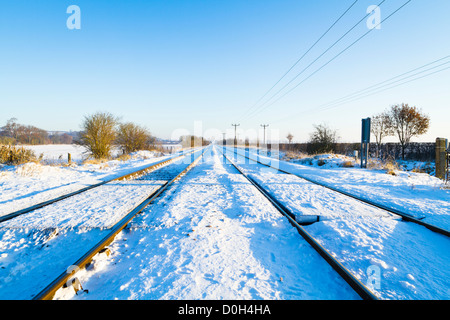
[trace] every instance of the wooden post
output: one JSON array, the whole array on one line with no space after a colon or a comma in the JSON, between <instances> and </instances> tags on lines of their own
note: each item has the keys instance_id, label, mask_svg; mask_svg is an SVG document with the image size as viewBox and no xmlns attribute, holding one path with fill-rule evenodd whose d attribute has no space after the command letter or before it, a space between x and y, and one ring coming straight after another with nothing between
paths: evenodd
<instances>
[{"instance_id":1,"label":"wooden post","mask_svg":"<svg viewBox=\"0 0 450 320\"><path fill-rule=\"evenodd\" d=\"M436 177L441 178L439 179L444 179L446 174L447 164L446 153L448 140L444 138L437 138L436 141L436 148L435 146L436 154L436 158L435 162L436 168Z\"/></svg>"},{"instance_id":2,"label":"wooden post","mask_svg":"<svg viewBox=\"0 0 450 320\"><path fill-rule=\"evenodd\" d=\"M450 179L450 149L447 149L446 152L446 170L445 177L447 184Z\"/></svg>"},{"instance_id":3,"label":"wooden post","mask_svg":"<svg viewBox=\"0 0 450 320\"><path fill-rule=\"evenodd\" d=\"M68 153L68 164L71 164L71 155L72 154Z\"/></svg>"},{"instance_id":4,"label":"wooden post","mask_svg":"<svg viewBox=\"0 0 450 320\"><path fill-rule=\"evenodd\" d=\"M249 158L248 160L249 154L249 146L250 148L249 140L247 139L245 139L245 156L246 156L245 160L245 164L249 164L250 162Z\"/></svg>"},{"instance_id":5,"label":"wooden post","mask_svg":"<svg viewBox=\"0 0 450 320\"><path fill-rule=\"evenodd\" d=\"M195 140L194 136L191 136L191 148L193 149L195 146ZM191 154L191 163L193 162L195 158L194 156L194 152L192 153Z\"/></svg>"}]
</instances>

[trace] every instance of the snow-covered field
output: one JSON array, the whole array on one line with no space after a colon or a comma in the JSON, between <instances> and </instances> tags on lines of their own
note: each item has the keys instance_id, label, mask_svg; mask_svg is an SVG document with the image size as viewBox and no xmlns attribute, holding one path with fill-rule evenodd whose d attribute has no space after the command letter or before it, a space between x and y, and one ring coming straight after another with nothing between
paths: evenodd
<instances>
[{"instance_id":1,"label":"snow-covered field","mask_svg":"<svg viewBox=\"0 0 450 320\"><path fill-rule=\"evenodd\" d=\"M88 154L83 146L72 144L66 145L68 144L57 145L59 144L51 145L28 145L24 147L33 151L38 158L42 154L44 162L51 164L56 164L67 163L68 159L68 154L70 153L72 161L79 163L84 160L88 158ZM182 149L182 145L163 145L161 146L167 153L176 152ZM112 151L112 157L121 155L122 151L117 148ZM147 153L153 154L153 152L149 152ZM146 151L140 153L146 153Z\"/></svg>"},{"instance_id":2,"label":"snow-covered field","mask_svg":"<svg viewBox=\"0 0 450 320\"><path fill-rule=\"evenodd\" d=\"M85 148L81 146L73 144L63 145L59 145L57 144L53 145L33 145L25 146L25 148L32 150L38 158L42 153L43 157L41 158L49 163L60 163L67 162L68 158L68 155L70 152L72 161L79 162L87 158L87 154Z\"/></svg>"},{"instance_id":3,"label":"snow-covered field","mask_svg":"<svg viewBox=\"0 0 450 320\"><path fill-rule=\"evenodd\" d=\"M76 295L71 288L58 290L55 299L298 299L360 299L357 295L250 183L229 164L224 162L218 147L212 147L197 166L176 182L119 234L110 246L111 255L97 255L92 265L76 274L86 292ZM236 157L236 162L247 172L302 219L320 216L320 222L304 227L363 283L372 286L375 294L382 299L450 299L449 239L415 224L405 222L390 214L292 176L246 162L243 157ZM29 299L83 254L87 244L102 238L110 225L159 185L157 181L130 181L105 186L0 224L0 299ZM321 168L279 161L280 168L298 173L413 213L444 227L449 227L450 190L442 188L437 179L425 174L406 172L391 176L380 170L366 170L358 168ZM145 159L137 157L128 161L77 167L42 166L33 173L23 174L20 168L4 168L0 173L0 206L5 212L32 202L56 195L65 187L73 185L77 187L142 167L166 157ZM182 164L176 164L172 168L177 171ZM377 277L374 285L372 271Z\"/></svg>"}]
</instances>

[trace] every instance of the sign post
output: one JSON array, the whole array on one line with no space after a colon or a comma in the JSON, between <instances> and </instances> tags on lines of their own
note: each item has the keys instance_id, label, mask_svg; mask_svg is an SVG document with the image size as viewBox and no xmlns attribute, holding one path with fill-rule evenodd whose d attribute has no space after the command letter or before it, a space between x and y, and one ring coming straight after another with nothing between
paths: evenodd
<instances>
[{"instance_id":1,"label":"sign post","mask_svg":"<svg viewBox=\"0 0 450 320\"><path fill-rule=\"evenodd\" d=\"M360 156L361 160L361 168L367 168L368 157L369 153L370 136L371 128L371 118L365 118L367 119L362 119L362 129L361 148L361 152Z\"/></svg>"}]
</instances>

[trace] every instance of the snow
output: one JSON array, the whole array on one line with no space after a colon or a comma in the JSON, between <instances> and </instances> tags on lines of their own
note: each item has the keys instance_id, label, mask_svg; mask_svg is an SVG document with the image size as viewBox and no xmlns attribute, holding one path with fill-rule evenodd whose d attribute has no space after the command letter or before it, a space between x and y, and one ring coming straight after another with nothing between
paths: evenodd
<instances>
[{"instance_id":1,"label":"snow","mask_svg":"<svg viewBox=\"0 0 450 320\"><path fill-rule=\"evenodd\" d=\"M123 233L110 248L112 252L111 259L92 275L89 271L80 274L79 279L90 292L76 297L71 291L60 290L55 298L96 299L297 299L358 299L356 295L345 282L337 277L335 273L305 241L299 237L295 229L275 210L267 206L267 201L234 169L221 165L219 154L215 153L190 172L159 200L140 215L138 220L133 222L128 233Z\"/></svg>"},{"instance_id":2,"label":"snow","mask_svg":"<svg viewBox=\"0 0 450 320\"><path fill-rule=\"evenodd\" d=\"M149 196L164 181L154 180L128 180L121 182L112 182L78 195L65 199L50 206L45 207L7 221L0 225L0 299L27 299L36 294L58 275L65 272L67 267L85 253L87 247L98 243L107 233L110 226L125 215L145 198ZM188 165L183 159L175 161L176 171L180 171L180 165L183 169ZM54 235L48 238L49 233Z\"/></svg>"},{"instance_id":3,"label":"snow","mask_svg":"<svg viewBox=\"0 0 450 320\"><path fill-rule=\"evenodd\" d=\"M71 155L71 160L79 165L84 160L88 159L89 155L86 148L82 146L73 144L62 145L54 144L48 144L46 145L24 145L24 147L33 151L38 159L42 154L42 159L45 164L67 164L69 152ZM145 150L141 150L130 154L133 159L139 159L152 158L156 156L160 156L163 155L159 152ZM112 157L117 157L121 155L122 151L116 147L112 152ZM169 149L167 150L177 151L181 149L177 144L173 149Z\"/></svg>"},{"instance_id":4,"label":"snow","mask_svg":"<svg viewBox=\"0 0 450 320\"><path fill-rule=\"evenodd\" d=\"M358 167L342 167L341 163L349 160L348 159L333 155L323 158L328 160L325 165L320 166L316 163L305 165L294 162L281 161L266 156L261 153L259 157L260 161L289 172L296 174L374 202L385 205L389 207L409 214L430 224L435 225L446 230L450 230L450 188L441 180L431 175L424 173L396 170L394 175L387 174L384 169L362 169ZM248 153L252 159L256 159L257 153L253 150ZM245 155L245 151L238 149L239 154ZM318 156L315 160L321 159Z\"/></svg>"},{"instance_id":5,"label":"snow","mask_svg":"<svg viewBox=\"0 0 450 320\"><path fill-rule=\"evenodd\" d=\"M17 166L3 166L0 171L0 185L1 189L0 198L0 217L8 214L57 197L72 192L79 190L85 187L115 178L144 168L152 164L177 156L177 154L169 155L147 151L139 151L131 154L131 158L126 161L112 160L101 163L92 163L80 164L74 163L70 166L58 165L44 165L37 163L27 163Z\"/></svg>"},{"instance_id":6,"label":"snow","mask_svg":"<svg viewBox=\"0 0 450 320\"><path fill-rule=\"evenodd\" d=\"M381 268L381 289L374 292L382 299L437 299L450 297L450 272L447 266L450 261L449 239L415 224L404 222L398 217L335 192L313 184L291 175L279 174L276 170L262 167L241 157L236 157L232 149L228 149L228 156L236 161L241 168L296 214L298 220L312 220L307 217L319 215L321 222L306 227L309 232L342 263L365 284L367 280L366 270L373 265ZM328 178L325 183L336 185L340 178L339 173L344 169L326 170L331 172L323 173L323 169L298 166L293 166L280 162L278 166L292 173L296 167L298 172L308 172L310 177L319 178L323 174ZM429 201L430 193L437 190L424 188L426 198L416 197L414 202ZM441 201L448 207L448 190L439 190L441 195L447 195ZM426 210L427 219L436 212ZM393 186L384 184L384 192ZM349 173L345 183L352 183ZM415 179L424 178L424 174L418 174ZM374 173L369 170L364 170L371 177ZM401 201L400 195L397 201Z\"/></svg>"},{"instance_id":7,"label":"snow","mask_svg":"<svg viewBox=\"0 0 450 320\"><path fill-rule=\"evenodd\" d=\"M2 226L5 228L19 228L25 225L29 228L33 229L62 228L76 228L80 227L95 228L110 228L129 212L165 182L163 181L140 181L132 180L130 181L114 181L71 197L64 201L60 201L52 205L41 208L7 221Z\"/></svg>"},{"instance_id":8,"label":"snow","mask_svg":"<svg viewBox=\"0 0 450 320\"><path fill-rule=\"evenodd\" d=\"M86 292L75 293L72 288L59 289L54 299L98 300L153 299L176 300L183 299L244 300L359 299L357 295L250 183L220 156L222 148L212 147L195 167L172 185L128 225L109 246L111 255L98 254L88 268L76 274ZM291 175L282 174L239 158L229 149L228 154L247 173L296 214L297 220L302 221L319 217L319 222L303 227L363 283L368 285L379 298L397 300L450 299L449 239L416 224L402 221L399 217ZM162 183L161 177L155 175L154 179L113 182L0 224L0 299L29 299L84 254L86 249L104 237L109 227ZM338 166L308 166L282 161L275 163L285 170L298 173L353 193L359 194L434 222L440 226L448 226L449 193L436 178L426 174L400 171L394 177L382 171ZM146 154L138 153L132 159L85 166L47 166L8 168L0 172L0 208L10 208L12 203L26 204L43 199L66 189L121 174L167 157L145 159ZM178 161L165 168L176 173L188 164ZM380 276L373 283L372 271ZM263 161L274 161L262 156Z\"/></svg>"},{"instance_id":9,"label":"snow","mask_svg":"<svg viewBox=\"0 0 450 320\"><path fill-rule=\"evenodd\" d=\"M47 145L28 145L24 146L24 147L33 151L38 158L42 153L43 159L49 163L54 163L67 162L68 156L70 152L72 161L76 161L77 162L81 161L87 157L86 150L84 147L75 144L61 145L56 144L54 145L51 144Z\"/></svg>"}]
</instances>

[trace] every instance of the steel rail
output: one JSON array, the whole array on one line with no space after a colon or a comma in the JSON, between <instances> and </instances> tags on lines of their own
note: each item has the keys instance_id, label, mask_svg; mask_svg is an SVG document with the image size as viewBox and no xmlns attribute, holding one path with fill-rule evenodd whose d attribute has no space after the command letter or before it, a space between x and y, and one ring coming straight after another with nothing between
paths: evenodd
<instances>
[{"instance_id":1,"label":"steel rail","mask_svg":"<svg viewBox=\"0 0 450 320\"><path fill-rule=\"evenodd\" d=\"M378 300L378 298L347 269L335 258L316 240L295 220L295 216L292 212L282 205L260 185L253 179L245 173L232 161L222 152L224 158L228 160L238 172L242 174L265 198L269 200L274 207L283 215L288 219L291 224L296 228L299 233L319 254L351 287L363 300Z\"/></svg>"},{"instance_id":2,"label":"steel rail","mask_svg":"<svg viewBox=\"0 0 450 320\"><path fill-rule=\"evenodd\" d=\"M323 187L344 195L374 207L387 211L396 215L401 216L404 221L411 222L418 224L427 228L430 230L448 237L450 237L450 231L441 228L434 225L429 224L420 220L421 219L416 218L411 215L398 210L379 203L376 203L370 200L359 197L350 193L325 184L319 182L301 175L283 170L279 168L274 167L270 165L251 158L245 155L240 154L236 150L232 150L238 155L265 166L283 173L292 175L312 183ZM281 161L277 159L273 160Z\"/></svg>"},{"instance_id":3,"label":"steel rail","mask_svg":"<svg viewBox=\"0 0 450 320\"><path fill-rule=\"evenodd\" d=\"M130 221L152 202L174 182L194 167L201 159L208 148L209 147L205 147L200 155L182 171L169 181L168 181L155 191L146 199L137 206L112 227L107 235L81 257L76 262L70 265L76 267L70 272L65 272L60 275L39 293L33 297L33 300L51 300L54 296L57 290L63 286L79 269L83 269L92 259L94 256L114 241L115 236L127 226Z\"/></svg>"},{"instance_id":4,"label":"steel rail","mask_svg":"<svg viewBox=\"0 0 450 320\"><path fill-rule=\"evenodd\" d=\"M1 216L0 217L0 223L1 223L16 217L55 203L68 198L82 193L92 189L114 181L118 181L128 179L138 175L144 174L148 171L152 170L157 169L192 153L196 150L192 150L178 156L150 165L144 168L109 180L103 181L64 195L34 205L11 213Z\"/></svg>"}]
</instances>

